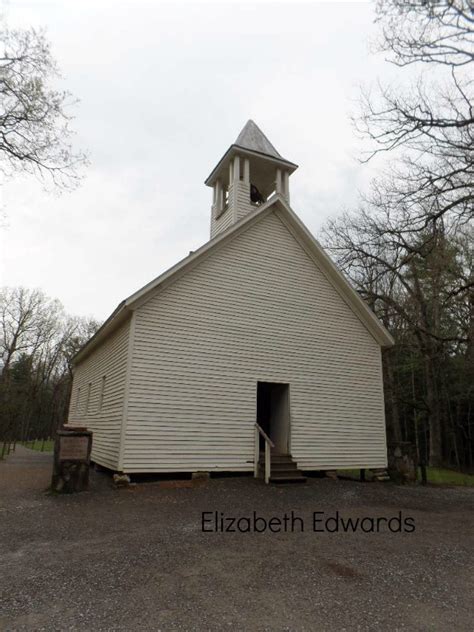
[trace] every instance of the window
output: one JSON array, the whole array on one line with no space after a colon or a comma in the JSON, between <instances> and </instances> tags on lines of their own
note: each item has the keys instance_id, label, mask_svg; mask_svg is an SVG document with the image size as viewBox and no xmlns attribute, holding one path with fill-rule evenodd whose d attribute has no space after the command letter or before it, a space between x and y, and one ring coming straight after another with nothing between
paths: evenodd
<instances>
[{"instance_id":1,"label":"window","mask_svg":"<svg viewBox=\"0 0 474 632\"><path fill-rule=\"evenodd\" d=\"M89 412L90 402L92 386L92 382L89 382L88 387L86 403L86 407L85 414L87 415Z\"/></svg>"},{"instance_id":2,"label":"window","mask_svg":"<svg viewBox=\"0 0 474 632\"><path fill-rule=\"evenodd\" d=\"M101 382L101 387L99 399L99 408L98 406L99 413L102 410L104 398L106 382L106 376L103 376Z\"/></svg>"}]
</instances>

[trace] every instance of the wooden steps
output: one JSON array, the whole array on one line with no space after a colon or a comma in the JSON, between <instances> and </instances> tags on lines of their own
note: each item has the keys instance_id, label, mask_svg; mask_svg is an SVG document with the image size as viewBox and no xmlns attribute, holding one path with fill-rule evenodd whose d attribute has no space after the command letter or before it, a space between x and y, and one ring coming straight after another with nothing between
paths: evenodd
<instances>
[{"instance_id":1,"label":"wooden steps","mask_svg":"<svg viewBox=\"0 0 474 632\"><path fill-rule=\"evenodd\" d=\"M279 484L298 483L302 483L306 482L306 478L297 467L297 464L295 463L290 455L272 454L271 455L271 469L270 482ZM265 462L264 453L260 453L259 468L259 473L262 478L264 476Z\"/></svg>"}]
</instances>

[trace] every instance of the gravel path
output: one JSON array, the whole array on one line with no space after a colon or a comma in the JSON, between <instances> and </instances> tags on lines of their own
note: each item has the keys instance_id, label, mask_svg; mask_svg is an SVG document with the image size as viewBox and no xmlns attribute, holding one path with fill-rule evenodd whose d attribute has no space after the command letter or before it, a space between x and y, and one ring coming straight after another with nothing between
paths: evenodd
<instances>
[{"instance_id":1,"label":"gravel path","mask_svg":"<svg viewBox=\"0 0 474 632\"><path fill-rule=\"evenodd\" d=\"M56 496L45 493L51 475L51 456L21 448L0 465L0 630L306 630L310 631L377 630L473 630L474 490L466 488L401 487L378 483L361 483L312 478L304 486L268 487L250 477L217 478L204 485L172 488L148 481L128 490L113 490L109 475L93 473L90 492L69 496ZM304 533L229 533L201 532L202 511L221 512L228 516L282 517L288 511L304 520ZM338 511L345 518L408 516L414 518L416 529L411 533L393 533L382 527L381 533L313 533L311 514L323 510L328 517Z\"/></svg>"}]
</instances>

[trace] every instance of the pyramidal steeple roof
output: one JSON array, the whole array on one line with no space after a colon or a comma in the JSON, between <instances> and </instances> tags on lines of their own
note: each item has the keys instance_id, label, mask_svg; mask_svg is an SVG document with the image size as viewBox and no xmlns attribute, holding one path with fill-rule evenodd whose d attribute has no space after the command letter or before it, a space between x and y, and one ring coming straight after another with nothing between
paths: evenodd
<instances>
[{"instance_id":1,"label":"pyramidal steeple roof","mask_svg":"<svg viewBox=\"0 0 474 632\"><path fill-rule=\"evenodd\" d=\"M278 159L282 159L283 158L256 124L253 120L249 119L237 138L234 144L245 149L272 156Z\"/></svg>"},{"instance_id":2,"label":"pyramidal steeple roof","mask_svg":"<svg viewBox=\"0 0 474 632\"><path fill-rule=\"evenodd\" d=\"M234 143L228 149L206 180L205 184L209 186L213 186L215 181L222 169L226 168L229 162L236 153L248 152L256 157L260 156L262 160L266 158L269 161L280 163L290 174L298 168L296 164L284 158L280 154L253 120L249 119Z\"/></svg>"}]
</instances>

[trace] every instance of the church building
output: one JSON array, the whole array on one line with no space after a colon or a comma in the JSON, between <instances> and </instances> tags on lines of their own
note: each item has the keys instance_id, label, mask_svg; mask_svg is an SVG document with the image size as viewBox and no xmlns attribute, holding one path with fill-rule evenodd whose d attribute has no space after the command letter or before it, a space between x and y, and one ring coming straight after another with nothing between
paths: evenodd
<instances>
[{"instance_id":1,"label":"church building","mask_svg":"<svg viewBox=\"0 0 474 632\"><path fill-rule=\"evenodd\" d=\"M205 182L212 190L210 241L123 301L73 360L73 382L68 424L85 426L93 432L92 461L122 473L221 472L253 472L269 481L303 480L305 471L353 468L384 468L387 464L381 350L393 344L393 339L290 207L290 178L297 165L282 157L254 122L249 120L236 140L223 155Z\"/></svg>"}]
</instances>

